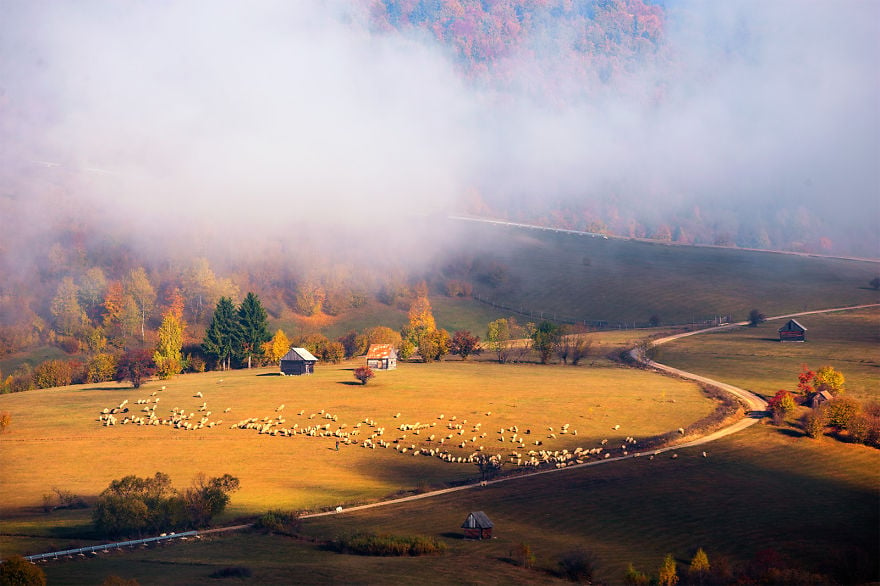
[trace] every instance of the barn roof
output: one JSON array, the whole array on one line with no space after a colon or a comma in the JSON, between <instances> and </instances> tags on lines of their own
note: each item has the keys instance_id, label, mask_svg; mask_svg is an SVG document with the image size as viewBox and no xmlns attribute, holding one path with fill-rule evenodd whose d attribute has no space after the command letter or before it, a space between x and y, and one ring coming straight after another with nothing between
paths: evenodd
<instances>
[{"instance_id":1,"label":"barn roof","mask_svg":"<svg viewBox=\"0 0 880 586\"><path fill-rule=\"evenodd\" d=\"M303 348L292 348L280 359L287 361L317 361L319 360L307 350Z\"/></svg>"},{"instance_id":2,"label":"barn roof","mask_svg":"<svg viewBox=\"0 0 880 586\"><path fill-rule=\"evenodd\" d=\"M371 344L368 350L366 357L369 359L385 359L394 357L394 346L391 344Z\"/></svg>"},{"instance_id":3,"label":"barn roof","mask_svg":"<svg viewBox=\"0 0 880 586\"><path fill-rule=\"evenodd\" d=\"M494 525L485 513L481 511L477 511L475 512L471 512L466 519L461 527L471 529L478 528L483 529L492 528Z\"/></svg>"},{"instance_id":4,"label":"barn roof","mask_svg":"<svg viewBox=\"0 0 880 586\"><path fill-rule=\"evenodd\" d=\"M808 330L804 326L794 319L790 319L787 323L778 330L780 332L804 331Z\"/></svg>"}]
</instances>

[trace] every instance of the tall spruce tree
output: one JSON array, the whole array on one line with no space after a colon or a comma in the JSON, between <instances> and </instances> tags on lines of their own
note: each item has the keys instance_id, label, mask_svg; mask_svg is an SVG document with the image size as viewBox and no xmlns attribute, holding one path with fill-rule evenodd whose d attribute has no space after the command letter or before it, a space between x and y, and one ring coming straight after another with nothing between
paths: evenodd
<instances>
[{"instance_id":1,"label":"tall spruce tree","mask_svg":"<svg viewBox=\"0 0 880 586\"><path fill-rule=\"evenodd\" d=\"M263 344L269 341L272 337L268 329L267 314L256 294L249 292L239 307L238 316L242 332L241 350L243 355L247 360L248 368L251 368L252 357L261 357L263 353Z\"/></svg>"},{"instance_id":2,"label":"tall spruce tree","mask_svg":"<svg viewBox=\"0 0 880 586\"><path fill-rule=\"evenodd\" d=\"M231 366L231 359L240 351L242 338L242 329L238 318L238 314L231 299L227 297L221 297L216 306L211 323L206 332L202 345L205 354L214 359L220 365L221 369L228 370Z\"/></svg>"}]
</instances>

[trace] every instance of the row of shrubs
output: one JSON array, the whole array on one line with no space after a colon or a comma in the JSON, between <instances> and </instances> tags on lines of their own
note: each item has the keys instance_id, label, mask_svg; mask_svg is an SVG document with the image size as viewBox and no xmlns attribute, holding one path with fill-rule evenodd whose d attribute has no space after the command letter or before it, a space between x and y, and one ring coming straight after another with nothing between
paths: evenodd
<instances>
[{"instance_id":1,"label":"row of shrubs","mask_svg":"<svg viewBox=\"0 0 880 586\"><path fill-rule=\"evenodd\" d=\"M437 538L424 536L411 536L381 535L364 532L338 538L332 541L327 545L333 550L341 553L372 556L417 556L443 554L446 549L446 544Z\"/></svg>"},{"instance_id":2,"label":"row of shrubs","mask_svg":"<svg viewBox=\"0 0 880 586\"><path fill-rule=\"evenodd\" d=\"M839 396L814 408L801 417L801 424L806 434L813 438L820 438L830 431L833 436L841 440L880 448L880 402L871 401L864 404L853 398L845 396Z\"/></svg>"}]
</instances>

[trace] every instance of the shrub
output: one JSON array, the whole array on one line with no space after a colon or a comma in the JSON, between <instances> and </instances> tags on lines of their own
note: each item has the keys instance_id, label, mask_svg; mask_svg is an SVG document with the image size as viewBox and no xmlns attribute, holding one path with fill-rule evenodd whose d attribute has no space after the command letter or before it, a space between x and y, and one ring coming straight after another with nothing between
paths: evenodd
<instances>
[{"instance_id":1,"label":"shrub","mask_svg":"<svg viewBox=\"0 0 880 586\"><path fill-rule=\"evenodd\" d=\"M802 420L803 428L806 434L813 439L820 438L823 434L828 421L826 410L823 405L813 409L805 415Z\"/></svg>"},{"instance_id":2,"label":"shrub","mask_svg":"<svg viewBox=\"0 0 880 586\"><path fill-rule=\"evenodd\" d=\"M56 494L60 503L58 508L73 509L87 508L88 506L84 499L71 491L53 487L53 490Z\"/></svg>"},{"instance_id":3,"label":"shrub","mask_svg":"<svg viewBox=\"0 0 880 586\"><path fill-rule=\"evenodd\" d=\"M595 567L594 555L582 549L577 549L563 554L558 562L562 576L574 582L592 582Z\"/></svg>"},{"instance_id":4,"label":"shrub","mask_svg":"<svg viewBox=\"0 0 880 586\"><path fill-rule=\"evenodd\" d=\"M361 382L361 384L366 385L369 379L374 377L376 375L370 367L362 366L355 369L353 374L355 378Z\"/></svg>"},{"instance_id":5,"label":"shrub","mask_svg":"<svg viewBox=\"0 0 880 586\"><path fill-rule=\"evenodd\" d=\"M0 414L0 433L5 432L7 428L11 425L12 417L11 413L8 411L2 411Z\"/></svg>"},{"instance_id":6,"label":"shrub","mask_svg":"<svg viewBox=\"0 0 880 586\"><path fill-rule=\"evenodd\" d=\"M11 556L5 560L0 566L0 585L5 586L45 586L46 582L45 574L41 568L21 556Z\"/></svg>"},{"instance_id":7,"label":"shrub","mask_svg":"<svg viewBox=\"0 0 880 586\"><path fill-rule=\"evenodd\" d=\"M50 360L40 364L34 368L33 375L33 381L36 387L40 389L70 385L73 378L73 370L70 362L59 360Z\"/></svg>"},{"instance_id":8,"label":"shrub","mask_svg":"<svg viewBox=\"0 0 880 586\"><path fill-rule=\"evenodd\" d=\"M205 360L199 355L187 354L185 361L190 371L197 373L205 372L207 366Z\"/></svg>"},{"instance_id":9,"label":"shrub","mask_svg":"<svg viewBox=\"0 0 880 586\"><path fill-rule=\"evenodd\" d=\"M252 576L252 571L249 567L239 566L234 566L230 567L226 567L218 570L209 575L212 578L248 578Z\"/></svg>"},{"instance_id":10,"label":"shrub","mask_svg":"<svg viewBox=\"0 0 880 586\"><path fill-rule=\"evenodd\" d=\"M93 383L105 382L114 380L117 366L117 360L114 355L107 353L99 353L92 357L88 362L86 368L86 382Z\"/></svg>"},{"instance_id":11,"label":"shrub","mask_svg":"<svg viewBox=\"0 0 880 586\"><path fill-rule=\"evenodd\" d=\"M516 547L512 555L517 564L525 568L531 568L535 564L536 558L530 546L525 543L519 543Z\"/></svg>"},{"instance_id":12,"label":"shrub","mask_svg":"<svg viewBox=\"0 0 880 586\"><path fill-rule=\"evenodd\" d=\"M827 403L826 409L827 411L828 424L839 429L847 429L854 418L861 413L861 404L852 398L840 396L835 398Z\"/></svg>"},{"instance_id":13,"label":"shrub","mask_svg":"<svg viewBox=\"0 0 880 586\"><path fill-rule=\"evenodd\" d=\"M629 563L624 578L624 583L630 586L646 586L650 581L648 576L634 567L632 563Z\"/></svg>"},{"instance_id":14,"label":"shrub","mask_svg":"<svg viewBox=\"0 0 880 586\"><path fill-rule=\"evenodd\" d=\"M255 525L256 528L269 532L292 536L298 534L301 524L298 513L292 511L270 510L258 519Z\"/></svg>"},{"instance_id":15,"label":"shrub","mask_svg":"<svg viewBox=\"0 0 880 586\"><path fill-rule=\"evenodd\" d=\"M672 554L667 554L664 559L662 566L659 568L658 577L658 584L661 586L675 586L679 580L677 573L677 569L676 562Z\"/></svg>"},{"instance_id":16,"label":"shrub","mask_svg":"<svg viewBox=\"0 0 880 586\"><path fill-rule=\"evenodd\" d=\"M370 533L358 533L353 535L340 538L331 543L332 548L342 553L348 553L360 555L379 556L416 556L438 554L445 552L447 546L443 542L433 537L419 536L408 536L378 535Z\"/></svg>"}]
</instances>

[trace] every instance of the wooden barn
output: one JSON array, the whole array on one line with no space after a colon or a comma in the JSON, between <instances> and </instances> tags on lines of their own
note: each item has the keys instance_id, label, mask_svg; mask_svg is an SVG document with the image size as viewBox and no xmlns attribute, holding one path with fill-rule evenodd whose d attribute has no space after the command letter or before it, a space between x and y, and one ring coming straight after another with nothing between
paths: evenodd
<instances>
[{"instance_id":1,"label":"wooden barn","mask_svg":"<svg viewBox=\"0 0 880 586\"><path fill-rule=\"evenodd\" d=\"M461 527L465 530L465 538L478 539L492 539L493 524L486 514L480 511L470 513L464 522Z\"/></svg>"},{"instance_id":2,"label":"wooden barn","mask_svg":"<svg viewBox=\"0 0 880 586\"><path fill-rule=\"evenodd\" d=\"M280 365L281 374L286 375L297 375L310 374L314 372L314 367L317 360L309 351L303 348L292 348L281 358Z\"/></svg>"},{"instance_id":3,"label":"wooden barn","mask_svg":"<svg viewBox=\"0 0 880 586\"><path fill-rule=\"evenodd\" d=\"M371 344L366 355L367 367L380 370L390 370L396 368L397 360L397 354L393 344Z\"/></svg>"},{"instance_id":4,"label":"wooden barn","mask_svg":"<svg viewBox=\"0 0 880 586\"><path fill-rule=\"evenodd\" d=\"M833 395L827 391L821 391L813 394L809 399L808 404L811 408L815 408L833 399Z\"/></svg>"},{"instance_id":5,"label":"wooden barn","mask_svg":"<svg viewBox=\"0 0 880 586\"><path fill-rule=\"evenodd\" d=\"M805 342L805 336L806 328L794 319L790 319L787 323L778 330L779 338L780 342L785 342L789 341L796 342Z\"/></svg>"}]
</instances>

